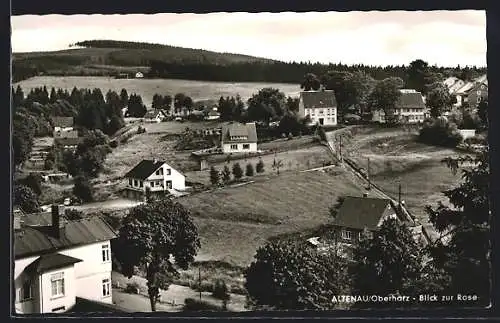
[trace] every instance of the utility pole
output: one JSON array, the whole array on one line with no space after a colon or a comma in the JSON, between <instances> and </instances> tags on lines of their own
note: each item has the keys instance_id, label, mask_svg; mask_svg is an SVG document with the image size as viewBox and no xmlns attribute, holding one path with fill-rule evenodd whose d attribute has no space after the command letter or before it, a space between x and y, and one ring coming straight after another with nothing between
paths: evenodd
<instances>
[{"instance_id":1,"label":"utility pole","mask_svg":"<svg viewBox=\"0 0 500 323\"><path fill-rule=\"evenodd\" d=\"M199 267L199 298L201 302L202 299L201 284L201 267Z\"/></svg>"},{"instance_id":2,"label":"utility pole","mask_svg":"<svg viewBox=\"0 0 500 323\"><path fill-rule=\"evenodd\" d=\"M370 158L368 158L367 161L367 170L368 186L368 190L371 190L371 186L370 171Z\"/></svg>"},{"instance_id":3,"label":"utility pole","mask_svg":"<svg viewBox=\"0 0 500 323\"><path fill-rule=\"evenodd\" d=\"M339 149L340 159L341 163L343 161L342 156L342 135L339 135Z\"/></svg>"}]
</instances>

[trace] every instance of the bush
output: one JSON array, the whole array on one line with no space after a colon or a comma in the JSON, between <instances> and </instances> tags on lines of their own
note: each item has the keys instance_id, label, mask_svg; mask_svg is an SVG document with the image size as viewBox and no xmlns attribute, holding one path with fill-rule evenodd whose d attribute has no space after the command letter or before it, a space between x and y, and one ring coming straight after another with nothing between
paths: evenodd
<instances>
[{"instance_id":1,"label":"bush","mask_svg":"<svg viewBox=\"0 0 500 323\"><path fill-rule=\"evenodd\" d=\"M239 163L235 163L234 165L233 163L232 172L233 174L235 179L240 179L243 175L243 171Z\"/></svg>"},{"instance_id":2,"label":"bush","mask_svg":"<svg viewBox=\"0 0 500 323\"><path fill-rule=\"evenodd\" d=\"M212 296L221 300L228 300L230 297L229 291L228 287L224 281L220 279L219 279L217 280L216 280L213 286Z\"/></svg>"},{"instance_id":3,"label":"bush","mask_svg":"<svg viewBox=\"0 0 500 323\"><path fill-rule=\"evenodd\" d=\"M220 311L221 309L219 306L209 303L205 301L201 301L196 299L190 298L186 298L185 300L185 304L183 310L186 311Z\"/></svg>"},{"instance_id":4,"label":"bush","mask_svg":"<svg viewBox=\"0 0 500 323\"><path fill-rule=\"evenodd\" d=\"M264 171L264 164L262 159L259 159L259 161L256 165L256 172L259 173L263 173Z\"/></svg>"},{"instance_id":5,"label":"bush","mask_svg":"<svg viewBox=\"0 0 500 323\"><path fill-rule=\"evenodd\" d=\"M449 122L445 119L441 118L436 118L438 119L426 121L420 131L419 136L419 141L427 144L439 146L455 148L463 139L455 123Z\"/></svg>"},{"instance_id":6,"label":"bush","mask_svg":"<svg viewBox=\"0 0 500 323\"><path fill-rule=\"evenodd\" d=\"M245 175L249 177L254 176L254 169L253 165L249 163L249 164L246 165L246 171Z\"/></svg>"},{"instance_id":7,"label":"bush","mask_svg":"<svg viewBox=\"0 0 500 323\"><path fill-rule=\"evenodd\" d=\"M126 292L124 293L135 294L139 294L139 286L137 282L132 282L134 283L128 283L124 291Z\"/></svg>"}]
</instances>

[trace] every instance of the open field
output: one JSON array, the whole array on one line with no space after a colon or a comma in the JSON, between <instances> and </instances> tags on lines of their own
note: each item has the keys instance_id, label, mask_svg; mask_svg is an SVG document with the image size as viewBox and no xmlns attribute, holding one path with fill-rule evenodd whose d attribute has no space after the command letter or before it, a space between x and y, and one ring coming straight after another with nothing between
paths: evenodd
<instances>
[{"instance_id":1,"label":"open field","mask_svg":"<svg viewBox=\"0 0 500 323\"><path fill-rule=\"evenodd\" d=\"M434 205L445 198L441 192L455 186L460 180L460 174L455 175L440 161L445 157L462 155L459 151L447 148L430 146L417 142L416 133L410 133L400 129L372 129L360 129L355 136L345 143L345 155L352 159L359 166L367 170L369 157L370 161L370 172L372 181L377 184L393 197L398 198L398 186L401 182L402 198L412 213L424 222L428 219L423 208L428 204Z\"/></svg>"},{"instance_id":2,"label":"open field","mask_svg":"<svg viewBox=\"0 0 500 323\"><path fill-rule=\"evenodd\" d=\"M329 207L334 204L339 195L360 195L361 191L340 168L335 174L331 174L319 171L303 173L285 173L279 176L271 175L269 180L259 180L254 183L238 187L226 188L179 198L179 202L186 206L192 213L199 230L202 246L197 259L201 261L210 260L221 260L235 265L244 266L248 265L253 257L257 248L269 238L281 234L309 229L328 222L329 218Z\"/></svg>"},{"instance_id":3,"label":"open field","mask_svg":"<svg viewBox=\"0 0 500 323\"><path fill-rule=\"evenodd\" d=\"M151 106L153 95L157 93L164 95L168 94L173 96L177 93L184 93L189 96L195 101L212 99L217 100L222 96L234 96L238 93L244 101L246 100L259 90L266 87L272 87L277 88L284 92L287 96L298 96L300 89L299 85L279 83L263 83L243 82L239 83L219 82L198 81L165 79L116 79L108 77L90 77L68 76L38 76L13 84L14 88L19 84L26 94L33 88L46 86L50 89L52 87L66 89L70 92L73 87L82 88L100 88L104 94L109 90L120 92L122 88L125 88L129 94L134 93L141 95L144 103L147 107Z\"/></svg>"},{"instance_id":4,"label":"open field","mask_svg":"<svg viewBox=\"0 0 500 323\"><path fill-rule=\"evenodd\" d=\"M142 127L146 128L147 132L152 133L178 134L183 132L187 128L194 130L209 128L217 128L222 126L223 122L219 121L203 121L195 122L187 121L183 122L171 121L166 122L154 123L141 123Z\"/></svg>"}]
</instances>

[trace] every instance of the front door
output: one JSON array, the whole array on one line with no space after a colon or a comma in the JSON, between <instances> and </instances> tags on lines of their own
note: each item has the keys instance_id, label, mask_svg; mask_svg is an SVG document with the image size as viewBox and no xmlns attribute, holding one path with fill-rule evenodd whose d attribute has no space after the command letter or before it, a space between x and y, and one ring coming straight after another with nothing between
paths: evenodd
<instances>
[{"instance_id":1,"label":"front door","mask_svg":"<svg viewBox=\"0 0 500 323\"><path fill-rule=\"evenodd\" d=\"M319 121L320 125L324 125L324 118L319 118Z\"/></svg>"}]
</instances>

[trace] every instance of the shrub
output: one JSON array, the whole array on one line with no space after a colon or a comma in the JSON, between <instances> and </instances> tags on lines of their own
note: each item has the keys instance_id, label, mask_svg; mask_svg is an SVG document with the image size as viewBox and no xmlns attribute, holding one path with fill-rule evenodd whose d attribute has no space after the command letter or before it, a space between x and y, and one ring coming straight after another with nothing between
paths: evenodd
<instances>
[{"instance_id":1,"label":"shrub","mask_svg":"<svg viewBox=\"0 0 500 323\"><path fill-rule=\"evenodd\" d=\"M246 166L246 171L245 175L249 177L254 176L254 168L252 164L250 163L249 162Z\"/></svg>"},{"instance_id":2,"label":"shrub","mask_svg":"<svg viewBox=\"0 0 500 323\"><path fill-rule=\"evenodd\" d=\"M263 173L264 171L264 164L262 159L259 159L259 161L256 165L256 172L259 173Z\"/></svg>"},{"instance_id":3,"label":"shrub","mask_svg":"<svg viewBox=\"0 0 500 323\"><path fill-rule=\"evenodd\" d=\"M233 174L235 179L240 179L243 175L243 171L239 163L235 163L234 165L233 163L232 172Z\"/></svg>"},{"instance_id":4,"label":"shrub","mask_svg":"<svg viewBox=\"0 0 500 323\"><path fill-rule=\"evenodd\" d=\"M124 293L134 294L138 294L139 292L139 286L137 282L132 282L134 283L128 283L124 291L126 292Z\"/></svg>"},{"instance_id":5,"label":"shrub","mask_svg":"<svg viewBox=\"0 0 500 323\"><path fill-rule=\"evenodd\" d=\"M210 169L210 180L212 185L217 185L219 183L220 177L219 172L213 165Z\"/></svg>"},{"instance_id":6,"label":"shrub","mask_svg":"<svg viewBox=\"0 0 500 323\"><path fill-rule=\"evenodd\" d=\"M185 304L183 310L186 311L220 311L221 309L220 307L214 304L209 303L205 301L201 301L196 299L190 298L186 298L185 300Z\"/></svg>"},{"instance_id":7,"label":"shrub","mask_svg":"<svg viewBox=\"0 0 500 323\"><path fill-rule=\"evenodd\" d=\"M463 139L455 123L449 122L443 118L436 118L438 119L426 121L420 131L419 136L419 141L427 144L439 146L450 147L455 148Z\"/></svg>"}]
</instances>

